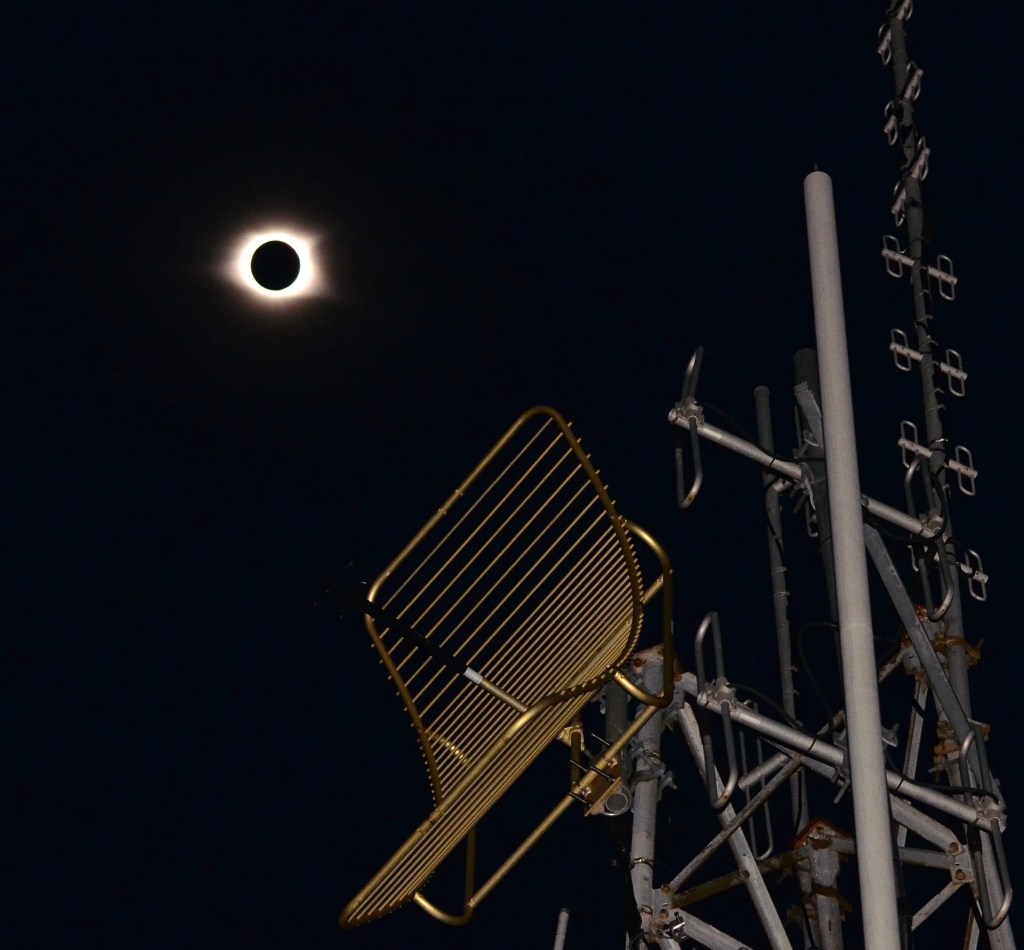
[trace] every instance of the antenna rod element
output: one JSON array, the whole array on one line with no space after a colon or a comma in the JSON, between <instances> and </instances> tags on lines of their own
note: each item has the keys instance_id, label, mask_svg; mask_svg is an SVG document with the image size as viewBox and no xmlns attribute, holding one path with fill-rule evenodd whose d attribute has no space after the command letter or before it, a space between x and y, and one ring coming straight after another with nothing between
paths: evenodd
<instances>
[{"instance_id":1,"label":"antenna rod element","mask_svg":"<svg viewBox=\"0 0 1024 950\"><path fill-rule=\"evenodd\" d=\"M866 950L900 950L893 849L881 733L881 724L870 606L852 399L831 178L823 172L814 171L803 180L824 431L844 684L848 730L858 866Z\"/></svg>"}]
</instances>

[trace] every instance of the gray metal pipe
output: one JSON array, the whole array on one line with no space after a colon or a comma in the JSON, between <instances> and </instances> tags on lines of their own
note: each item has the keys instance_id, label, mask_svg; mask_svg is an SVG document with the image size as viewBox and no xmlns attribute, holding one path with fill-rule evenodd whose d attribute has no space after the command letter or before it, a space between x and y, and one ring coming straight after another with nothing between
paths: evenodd
<instances>
[{"instance_id":1,"label":"gray metal pipe","mask_svg":"<svg viewBox=\"0 0 1024 950\"><path fill-rule=\"evenodd\" d=\"M792 950L792 945L787 935L742 828L738 828L726 839L739 869L746 874L744 882L770 945L775 950ZM682 728L682 732L701 777L707 781L701 735L693 709L684 704L674 715ZM731 805L727 804L718 812L718 819L723 829L731 825L737 814ZM721 776L713 769L711 780L719 790L724 787Z\"/></svg>"},{"instance_id":2,"label":"gray metal pipe","mask_svg":"<svg viewBox=\"0 0 1024 950\"><path fill-rule=\"evenodd\" d=\"M836 228L831 178L818 170L805 177L804 186L812 290L822 401L827 477L829 485L846 714L847 720L860 888L866 950L901 950L885 762L880 738L881 724L866 561L863 539L863 520Z\"/></svg>"},{"instance_id":3,"label":"gray metal pipe","mask_svg":"<svg viewBox=\"0 0 1024 950\"><path fill-rule=\"evenodd\" d=\"M567 908L562 908L559 913L554 946L554 950L564 950L568 927L569 911Z\"/></svg>"},{"instance_id":4,"label":"gray metal pipe","mask_svg":"<svg viewBox=\"0 0 1024 950\"><path fill-rule=\"evenodd\" d=\"M770 471L795 483L799 483L803 477L799 464L774 457L752 443L707 422L695 422L675 406L668 413L668 422L689 430L692 423L700 436L749 459ZM869 496L862 496L861 502L865 511L898 528L920 537L929 538L934 536L934 529L924 526L922 521L896 508Z\"/></svg>"},{"instance_id":5,"label":"gray metal pipe","mask_svg":"<svg viewBox=\"0 0 1024 950\"><path fill-rule=\"evenodd\" d=\"M820 738L812 736L777 721L734 700L730 701L730 718L735 725L753 730L776 744L800 753L822 764L828 771L819 774L833 775L846 764L846 756L842 750ZM998 812L986 814L934 786L908 781L894 771L885 771L885 779L889 790L934 808L943 813L986 830L990 829L992 821L999 821ZM700 697L695 676L691 673L684 673L681 679L682 689L710 711L720 714L722 702L711 694ZM815 771L814 762L808 761L805 765Z\"/></svg>"},{"instance_id":6,"label":"gray metal pipe","mask_svg":"<svg viewBox=\"0 0 1024 950\"><path fill-rule=\"evenodd\" d=\"M791 635L788 613L789 593L786 583L786 570L783 561L783 547L779 497L774 484L778 480L766 471L762 476L768 527L768 548L777 643L781 691L783 709L792 720L797 721ZM754 389L758 436L761 447L773 456L775 450L770 408L769 390L762 385ZM805 786L794 774L790 782L791 810L794 831L802 828L808 820Z\"/></svg>"},{"instance_id":7,"label":"gray metal pipe","mask_svg":"<svg viewBox=\"0 0 1024 950\"><path fill-rule=\"evenodd\" d=\"M635 899L645 933L654 930L653 901L653 874L657 805L660 795L661 737L664 727L664 713L660 710L643 727L638 734L633 762L634 775L643 776L634 786L632 802L632 830L630 856L630 876ZM659 688L662 680L662 659L649 653L641 672L643 689L656 692Z\"/></svg>"}]
</instances>

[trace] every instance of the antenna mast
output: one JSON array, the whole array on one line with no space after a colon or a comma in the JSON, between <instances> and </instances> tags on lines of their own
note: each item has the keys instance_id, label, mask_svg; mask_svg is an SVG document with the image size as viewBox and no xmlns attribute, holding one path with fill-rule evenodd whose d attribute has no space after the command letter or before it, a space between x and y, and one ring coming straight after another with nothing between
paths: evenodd
<instances>
[{"instance_id":1,"label":"antenna mast","mask_svg":"<svg viewBox=\"0 0 1024 950\"><path fill-rule=\"evenodd\" d=\"M977 474L970 451L958 444L950 455L943 426L941 394L964 397L967 377L959 351L947 348L944 361L936 356L932 286L937 285L942 300L954 301L957 282L950 257L939 254L931 265L926 258L929 240L921 188L929 170L931 151L915 120L914 105L921 93L924 70L908 57L905 27L913 12L913 0L893 0L880 30L878 51L883 63L892 67L895 97L886 105L884 129L888 142L901 153L901 177L894 190L891 210L896 226L905 225L907 244L904 250L893 235L884 236L882 252L889 274L901 278L908 269L914 305L916 349L909 346L904 332L892 329L890 347L898 369L911 372L916 362L921 380L925 434L924 444L918 442L916 426L904 420L899 441L905 464L908 507L912 507L910 485L916 470L923 472L923 491L928 503L928 516L943 526L933 552L914 552L929 621L942 624L932 644L944 663L952 696L940 697L940 741L935 752L952 785L981 786L999 805L1003 802L983 751L989 725L972 720L968 668L978 657L965 640L960 575L967 575L970 595L984 602L988 578L976 550L966 549L963 561L953 542L948 473L954 472L961 492L973 497ZM968 842L975 860L976 889L981 921L988 931L992 948L1013 948L1015 944L1007 914L1011 895L1000 831L987 834L968 833ZM938 592L930 576L938 574Z\"/></svg>"},{"instance_id":2,"label":"antenna mast","mask_svg":"<svg viewBox=\"0 0 1024 950\"><path fill-rule=\"evenodd\" d=\"M977 474L970 451L958 445L951 451L943 427L941 395L964 396L967 376L959 352L949 348L941 358L935 338L932 290L952 302L958 280L947 255L929 261L921 185L928 173L930 150L914 119L914 103L920 95L923 72L907 55L905 25L912 13L912 0L892 0L879 33L878 53L893 70L895 95L885 108L884 134L901 155L901 171L890 208L898 227L906 226L906 247L893 235L883 237L882 255L889 274L910 279L914 305L914 346L902 329L891 330L890 349L899 370L920 372L924 415L924 439L910 420L900 423L906 511L900 511L860 494L830 178L816 170L804 181L818 353L797 356L798 448L792 463L777 456L767 389L755 390L759 446L707 423L695 390L704 352L699 348L689 365L681 399L669 414L669 422L690 432L690 466L681 441L676 456L680 508L693 504L704 477L699 441L709 439L756 462L762 468L780 674L782 724L765 715L724 676L725 652L716 614L713 618L715 672L705 676L703 650L706 620L695 639L696 675L681 678L686 700L676 716L685 727L698 723L685 703L721 716L728 781L716 774L712 729L706 722L689 744L720 818L740 841L761 798L792 768L819 774L853 793L856 839L821 819L809 823L806 786L790 781L795 848L786 854L760 854L753 874L739 863L771 947L789 946L749 883L765 869L792 868L803 892L803 946L841 949L846 904L837 889L841 857L857 854L864 947L875 950L913 947L913 933L966 883L972 896L963 947L976 948L983 933L996 950L1016 947L1008 916L1012 892L1002 840L1006 807L984 751L989 726L972 718L967 668L979 658L964 636L961 576L975 600L985 601L987 578L978 552L954 542L950 512L951 472L964 495L974 495ZM797 711L789 606L779 501L786 490L798 494L822 553L833 624L839 628L845 706L813 735L804 729ZM697 935L689 909L697 900L736 884L730 876L677 892L720 841L718 835L663 890L670 898L661 914L675 925L653 935L662 947ZM896 731L881 727L878 686L900 668L915 679L901 769L881 750L897 746ZM874 655L865 548L903 625L900 650L881 665ZM916 866L949 869L950 881L914 912L908 909L904 872ZM916 780L929 693L935 698L935 772L945 775L948 785L930 785ZM769 740L780 752L737 777L735 727ZM882 535L894 535L910 548L924 605L914 605ZM734 788L748 792L759 785L761 789L737 815L727 803ZM718 933L706 946L735 946ZM932 848L907 847L908 832Z\"/></svg>"},{"instance_id":3,"label":"antenna mast","mask_svg":"<svg viewBox=\"0 0 1024 950\"><path fill-rule=\"evenodd\" d=\"M693 636L692 671L675 665L671 565L666 552L647 532L622 517L568 424L555 410L540 407L523 414L371 587L363 604L369 632L418 732L437 804L429 817L341 914L344 927L371 921L412 900L441 921L461 924L560 815L581 803L587 815L619 818L631 810L629 948L740 950L748 946L727 931L741 925L734 903L713 922L702 902L737 887L745 888L761 931L757 947L843 950L844 924L867 950L912 950L917 930L959 905L964 947L1016 948L1008 916L1013 894L1002 839L1007 809L984 750L989 726L972 718L967 668L979 657L965 638L961 586L984 602L987 580L979 554L953 540L949 498L952 483L973 496L977 475L970 452L944 435L941 395L964 396L967 376L957 350L937 350L931 290L952 301L958 281L948 256L929 261L922 191L931 153L913 117L924 73L907 55L905 26L913 0L891 0L879 33L878 53L893 70L895 94L886 107L883 131L902 159L890 209L907 242L886 234L881 251L888 274L909 278L914 304L914 343L900 328L891 331L889 348L899 370L920 372L925 434L911 420L900 423L905 509L863 494L859 478L831 180L816 169L804 181L817 346L795 358L797 445L788 459L777 452L767 388L756 388L757 444L709 423L697 395L704 351L699 346L688 364L680 400L667 416L679 439L675 459L680 509L695 503L705 477L700 444L706 439L757 464L766 511L779 683L763 690L731 682L726 673L728 633L712 609ZM474 885L476 826L543 749L557 742L568 746L572 776L568 792L486 882ZM662 791L676 782L666 760L681 748L693 761L693 779L720 828L671 878L662 881L655 833ZM795 496L821 556L830 619L792 632L781 501ZM835 632L843 708L831 709L801 648L809 627ZM461 844L466 844L466 881L462 912L443 912L420 892L429 876ZM867 566L869 559L902 627L894 653L876 655ZM807 778L824 778L832 809L851 791L855 836L811 810ZM894 676L908 675L914 698L888 687L907 715L905 728L883 726L879 688ZM603 750L588 750L582 709L600 695L605 704ZM662 644L636 652L644 610L661 596ZM916 777L927 721L933 722L936 780ZM910 549L917 605L891 555L892 539ZM733 872L700 881L704 865L727 845L736 864ZM857 860L859 908L844 896L843 862ZM772 796L789 787L788 821L773 821L767 807ZM797 702L805 682L819 695L825 722ZM797 906L768 877L779 872L797 881ZM661 572L644 583L635 540ZM767 624L752 622L741 638L754 644ZM554 946L565 945L568 916L563 910ZM683 742L662 741L669 726L678 726ZM690 821L701 804L689 797ZM943 947L951 928L942 920Z\"/></svg>"}]
</instances>

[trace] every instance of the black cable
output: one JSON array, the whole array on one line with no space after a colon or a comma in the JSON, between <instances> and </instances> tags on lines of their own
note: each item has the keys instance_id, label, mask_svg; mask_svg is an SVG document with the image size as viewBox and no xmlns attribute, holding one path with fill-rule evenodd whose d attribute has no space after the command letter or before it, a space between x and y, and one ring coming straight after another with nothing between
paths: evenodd
<instances>
[{"instance_id":1,"label":"black cable","mask_svg":"<svg viewBox=\"0 0 1024 950\"><path fill-rule=\"evenodd\" d=\"M630 851L629 842L631 835L631 822L623 814L612 818L608 825L613 844L613 855L610 862L611 866L616 869L620 888L620 906L622 923L630 940L630 947L642 934L642 919L637 906L631 878L629 855Z\"/></svg>"},{"instance_id":2,"label":"black cable","mask_svg":"<svg viewBox=\"0 0 1024 950\"><path fill-rule=\"evenodd\" d=\"M755 445L758 445L757 441L751 438L748 432L726 412L720 408L711 404L702 401L701 406L705 411L709 411L727 423L734 431L738 435L747 441Z\"/></svg>"},{"instance_id":3,"label":"black cable","mask_svg":"<svg viewBox=\"0 0 1024 950\"><path fill-rule=\"evenodd\" d=\"M949 501L946 492L946 488L941 482L937 474L929 464L927 470L933 490L939 502L941 522L941 526L937 531L935 537L937 539L941 537L945 532L949 519Z\"/></svg>"},{"instance_id":4,"label":"black cable","mask_svg":"<svg viewBox=\"0 0 1024 950\"><path fill-rule=\"evenodd\" d=\"M804 922L806 935L810 941L810 950L821 950L818 944L814 941L813 930L811 926L806 903L806 897L800 885L798 876L794 874L794 879L800 898L799 904Z\"/></svg>"},{"instance_id":5,"label":"black cable","mask_svg":"<svg viewBox=\"0 0 1024 950\"><path fill-rule=\"evenodd\" d=\"M803 725L789 715L781 706L761 691L749 686L739 683L730 681L729 685L735 690L749 694L759 701L762 702L771 708L777 713L793 728L799 731L810 739L815 738L805 732Z\"/></svg>"},{"instance_id":6,"label":"black cable","mask_svg":"<svg viewBox=\"0 0 1024 950\"><path fill-rule=\"evenodd\" d=\"M804 635L808 630L821 628L836 631L839 627L831 622L818 621L805 624L798 629L796 638L798 657L801 664L801 670L807 677L814 691L826 714L826 721L831 722L833 718L833 714L818 681L811 672L811 667L807 660L804 649Z\"/></svg>"},{"instance_id":7,"label":"black cable","mask_svg":"<svg viewBox=\"0 0 1024 950\"><path fill-rule=\"evenodd\" d=\"M918 712L922 719L926 719L928 716L927 710L924 706L920 705L912 691L909 700L912 707ZM911 685L913 691L913 683Z\"/></svg>"},{"instance_id":8,"label":"black cable","mask_svg":"<svg viewBox=\"0 0 1024 950\"><path fill-rule=\"evenodd\" d=\"M933 543L933 539L927 539L908 533L900 534L886 526L884 522L875 515L869 512L865 512L865 521L882 535L902 545L914 548L927 547Z\"/></svg>"},{"instance_id":9,"label":"black cable","mask_svg":"<svg viewBox=\"0 0 1024 950\"><path fill-rule=\"evenodd\" d=\"M411 640L449 669L460 675L464 675L469 665L457 656L414 629L410 625L394 616L384 608L366 597L363 587L332 584L327 587L328 592L338 596L345 605L358 607L360 611L388 627L392 632Z\"/></svg>"},{"instance_id":10,"label":"black cable","mask_svg":"<svg viewBox=\"0 0 1024 950\"><path fill-rule=\"evenodd\" d=\"M967 794L978 797L993 797L992 793L982 788L966 786L943 785L935 784L926 787L932 788L936 791L953 795ZM895 763L888 748L885 748L884 752L886 760L892 770L904 780L916 785L922 784L902 771ZM898 788L892 792L898 792Z\"/></svg>"}]
</instances>

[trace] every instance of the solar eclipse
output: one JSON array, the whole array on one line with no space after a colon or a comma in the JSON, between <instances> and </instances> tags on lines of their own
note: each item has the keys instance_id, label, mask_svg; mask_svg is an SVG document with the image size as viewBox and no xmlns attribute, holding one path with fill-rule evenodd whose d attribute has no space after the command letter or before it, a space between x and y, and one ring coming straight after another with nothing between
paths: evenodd
<instances>
[{"instance_id":1,"label":"solar eclipse","mask_svg":"<svg viewBox=\"0 0 1024 950\"><path fill-rule=\"evenodd\" d=\"M317 295L321 281L314 258L315 240L296 231L280 229L248 233L234 248L231 270L234 281L252 294L268 301Z\"/></svg>"}]
</instances>

